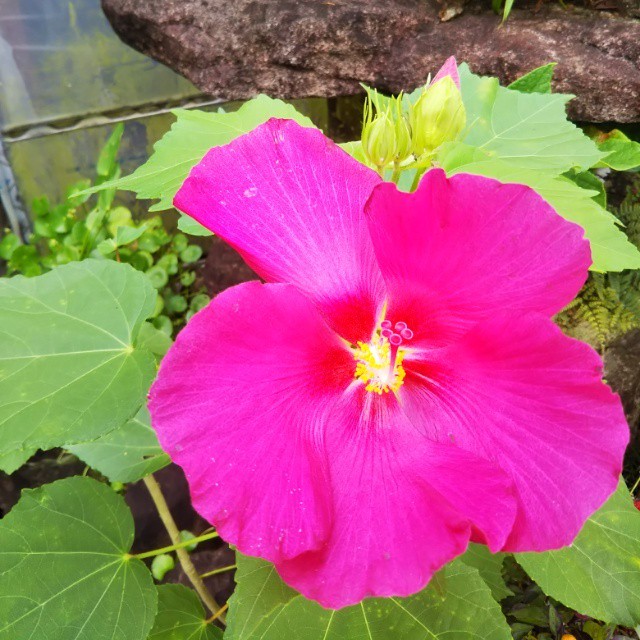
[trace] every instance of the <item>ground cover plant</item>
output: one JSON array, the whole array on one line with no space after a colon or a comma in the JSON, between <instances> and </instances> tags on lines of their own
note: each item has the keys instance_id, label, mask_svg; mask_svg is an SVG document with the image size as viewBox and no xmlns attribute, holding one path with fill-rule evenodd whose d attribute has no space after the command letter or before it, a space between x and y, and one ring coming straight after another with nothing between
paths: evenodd
<instances>
[{"instance_id":1,"label":"ground cover plant","mask_svg":"<svg viewBox=\"0 0 640 640\"><path fill-rule=\"evenodd\" d=\"M121 178L114 155L122 131L116 130L98 161L96 185L75 185L64 205L37 204L35 234L28 246L8 233L0 247L12 275L0 280L0 469L14 471L38 449L62 448L86 462L89 473L30 489L0 522L0 639L95 640L342 638L631 638L640 624L640 517L621 471L629 434L620 402L604 383L598 349L608 336L637 325L637 273L640 268L634 194L616 214L608 210L600 173L638 169L640 146L618 131L581 130L565 118L568 96L550 93L553 64L534 70L507 88L450 59L426 86L393 98L368 89L361 140L336 145L290 105L261 95L234 112L175 111L176 121L144 166ZM208 302L192 271L202 249L186 237L214 234L229 242L265 282L239 284ZM167 529L166 547L132 553L133 520L121 493L143 479ZM194 506L213 528L181 533L153 474L172 460L184 468ZM152 212L176 206L182 213L178 233L167 233L156 217L138 222L112 199L117 188L156 200ZM200 543L220 537L236 548L237 564L198 573L188 555ZM237 567L235 594L221 607L203 584L203 575ZM194 589L163 582L177 559ZM564 335L582 333L586 324L599 330L582 334L593 346ZM630 468L626 480L635 484L639 469Z\"/></svg>"}]
</instances>

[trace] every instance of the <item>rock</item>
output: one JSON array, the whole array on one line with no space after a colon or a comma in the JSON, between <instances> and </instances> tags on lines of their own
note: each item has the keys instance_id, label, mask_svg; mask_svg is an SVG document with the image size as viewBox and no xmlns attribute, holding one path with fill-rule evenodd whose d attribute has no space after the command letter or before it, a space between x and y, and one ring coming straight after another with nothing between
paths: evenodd
<instances>
[{"instance_id":1,"label":"rock","mask_svg":"<svg viewBox=\"0 0 640 640\"><path fill-rule=\"evenodd\" d=\"M558 62L554 90L577 94L569 109L570 116L580 121L640 122L640 21L615 14L575 8L566 11L555 1L536 11L524 0L501 28L498 16L487 10L489 0L470 0L460 16L442 23L437 15L443 7L433 0L233 0L102 0L103 9L118 35L129 45L177 70L205 92L225 100L246 99L262 91L274 97L297 98L316 96L332 97L359 93L361 81L391 92L417 87L453 53L461 61L467 61L475 73L497 76L506 84L533 68L551 61Z\"/></svg>"},{"instance_id":2,"label":"rock","mask_svg":"<svg viewBox=\"0 0 640 640\"><path fill-rule=\"evenodd\" d=\"M633 330L620 337L607 346L604 353L605 371L605 378L612 389L620 395L631 432L631 440L627 455L627 464L637 470L640 460L640 330Z\"/></svg>"},{"instance_id":3,"label":"rock","mask_svg":"<svg viewBox=\"0 0 640 640\"><path fill-rule=\"evenodd\" d=\"M630 442L625 457L625 476L628 482L632 483L637 479L640 466L640 330L633 330L619 338L607 346L604 353L605 371L606 380L613 390L620 395L630 429Z\"/></svg>"}]
</instances>

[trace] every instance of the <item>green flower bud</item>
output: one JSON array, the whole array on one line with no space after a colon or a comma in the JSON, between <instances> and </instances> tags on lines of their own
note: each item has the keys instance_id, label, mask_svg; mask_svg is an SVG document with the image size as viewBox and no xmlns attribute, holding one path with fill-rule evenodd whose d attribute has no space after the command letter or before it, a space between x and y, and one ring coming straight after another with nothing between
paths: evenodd
<instances>
[{"instance_id":1,"label":"green flower bud","mask_svg":"<svg viewBox=\"0 0 640 640\"><path fill-rule=\"evenodd\" d=\"M373 115L374 108L370 99L366 99L364 121L362 136L362 145L365 155L372 164L379 168L384 168L393 160L396 154L396 128L389 108L383 112L379 112Z\"/></svg>"},{"instance_id":2,"label":"green flower bud","mask_svg":"<svg viewBox=\"0 0 640 640\"><path fill-rule=\"evenodd\" d=\"M413 146L411 128L408 119L403 113L402 100L402 93L397 98L392 99L392 106L394 113L395 137L395 155L393 159L396 164L400 164L411 155Z\"/></svg>"},{"instance_id":3,"label":"green flower bud","mask_svg":"<svg viewBox=\"0 0 640 640\"><path fill-rule=\"evenodd\" d=\"M172 555L162 554L155 557L154 558L151 565L151 571L154 578L159 582L164 579L165 575L175 567L175 562Z\"/></svg>"},{"instance_id":4,"label":"green flower bud","mask_svg":"<svg viewBox=\"0 0 640 640\"><path fill-rule=\"evenodd\" d=\"M183 530L179 532L179 538L180 542L185 542L194 539L196 536L188 530ZM197 547L197 542L186 546L185 549L189 552L193 552Z\"/></svg>"},{"instance_id":5,"label":"green flower bud","mask_svg":"<svg viewBox=\"0 0 640 640\"><path fill-rule=\"evenodd\" d=\"M444 142L455 140L464 128L466 123L466 112L460 93L451 76L447 76L426 88L411 109L410 118L411 129L413 133L413 150L417 157L431 153Z\"/></svg>"}]
</instances>

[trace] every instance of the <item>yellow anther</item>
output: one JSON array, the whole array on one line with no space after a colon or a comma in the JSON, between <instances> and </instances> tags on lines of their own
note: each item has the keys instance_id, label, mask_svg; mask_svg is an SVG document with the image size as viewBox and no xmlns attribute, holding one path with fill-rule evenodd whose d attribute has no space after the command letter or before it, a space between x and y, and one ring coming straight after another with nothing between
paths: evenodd
<instances>
[{"instance_id":1,"label":"yellow anther","mask_svg":"<svg viewBox=\"0 0 640 640\"><path fill-rule=\"evenodd\" d=\"M354 358L357 362L354 377L365 384L365 390L371 392L379 394L397 391L403 383L405 373L402 363L404 355L403 349L397 351L393 368L391 362L392 350L387 338L376 338L370 343L357 342L357 347L354 351Z\"/></svg>"}]
</instances>

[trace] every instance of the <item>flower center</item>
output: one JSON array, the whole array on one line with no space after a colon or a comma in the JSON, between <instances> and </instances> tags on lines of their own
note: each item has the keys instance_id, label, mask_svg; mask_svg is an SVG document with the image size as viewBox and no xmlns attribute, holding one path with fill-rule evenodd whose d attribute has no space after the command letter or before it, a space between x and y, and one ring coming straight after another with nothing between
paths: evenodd
<instances>
[{"instance_id":1,"label":"flower center","mask_svg":"<svg viewBox=\"0 0 640 640\"><path fill-rule=\"evenodd\" d=\"M370 343L358 342L354 352L354 358L357 362L354 377L364 383L366 391L380 394L398 390L402 384L405 376L405 372L402 363L405 353L399 346L413 338L413 333L404 322L398 322L393 325L390 321L384 320Z\"/></svg>"}]
</instances>

